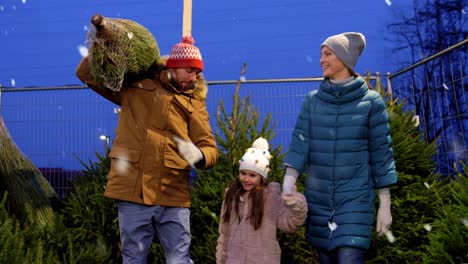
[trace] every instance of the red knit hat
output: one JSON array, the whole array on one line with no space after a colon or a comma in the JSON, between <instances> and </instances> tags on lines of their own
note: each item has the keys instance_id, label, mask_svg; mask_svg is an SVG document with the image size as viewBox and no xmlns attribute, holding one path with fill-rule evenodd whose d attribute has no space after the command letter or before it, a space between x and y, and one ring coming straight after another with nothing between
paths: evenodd
<instances>
[{"instance_id":1,"label":"red knit hat","mask_svg":"<svg viewBox=\"0 0 468 264\"><path fill-rule=\"evenodd\" d=\"M203 69L203 63L201 54L199 50L194 44L194 39L190 36L183 36L181 43L175 44L172 48L171 52L168 59L166 63L166 68L174 68L191 67L199 69L201 72Z\"/></svg>"}]
</instances>

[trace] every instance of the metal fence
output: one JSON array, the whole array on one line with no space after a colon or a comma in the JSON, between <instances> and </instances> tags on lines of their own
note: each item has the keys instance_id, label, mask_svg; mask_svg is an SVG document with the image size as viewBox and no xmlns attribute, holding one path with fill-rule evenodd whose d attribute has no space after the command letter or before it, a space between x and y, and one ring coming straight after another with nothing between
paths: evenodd
<instances>
[{"instance_id":1,"label":"metal fence","mask_svg":"<svg viewBox=\"0 0 468 264\"><path fill-rule=\"evenodd\" d=\"M406 103L406 109L415 112L420 128L424 133L425 140L431 142L435 140L438 144L438 151L435 157L439 172L443 175L452 175L461 162L467 163L468 157L468 90L468 63L467 56L468 38L454 45L393 74L388 76L388 86L390 95L395 98Z\"/></svg>"},{"instance_id":2,"label":"metal fence","mask_svg":"<svg viewBox=\"0 0 468 264\"><path fill-rule=\"evenodd\" d=\"M70 188L72 179L80 174L83 167L82 162L88 163L96 160L96 153L104 154L105 144L111 144L114 135L118 117L118 107L95 93L85 86L65 86L61 87L0 88L0 113L14 141L23 152L42 172L61 196ZM465 90L467 86L466 65L466 41L462 44L392 75L386 74L388 92L390 96L407 100L407 110L413 110L420 118L420 128L424 131L426 140L437 140L440 144L439 151L436 157L440 172L448 175L452 161L467 160L467 140L465 136L467 130L468 108ZM247 80L241 83L240 96L244 98L248 96L262 120L269 113L275 123L276 136L271 143L275 147L282 145L284 150L288 146L291 133L299 111L302 99L306 93L317 88L322 78L303 78L299 79L281 79ZM231 109L233 97L237 81L208 82L209 88L207 106L211 117L212 127L216 134L217 128L214 117L220 100L227 110ZM371 77L371 82L381 81L381 76L377 73Z\"/></svg>"},{"instance_id":3,"label":"metal fence","mask_svg":"<svg viewBox=\"0 0 468 264\"><path fill-rule=\"evenodd\" d=\"M71 185L71 180L79 174L84 167L82 162L88 163L96 160L96 153L104 154L105 144L111 144L115 134L118 116L118 106L108 101L85 86L67 86L63 87L5 88L1 88L0 107L2 117L14 141L26 156L40 169L62 198ZM271 114L277 135L271 143L274 147L282 145L287 147L291 131L298 113L303 96L309 91L317 88L321 78L302 78L304 79L256 80L248 80L242 83L239 94L243 98L249 96L251 101L262 120L267 114ZM220 100L228 112L231 108L237 81L208 82L209 88L207 106L211 119L212 126L215 133L218 129L215 122L215 116Z\"/></svg>"}]
</instances>

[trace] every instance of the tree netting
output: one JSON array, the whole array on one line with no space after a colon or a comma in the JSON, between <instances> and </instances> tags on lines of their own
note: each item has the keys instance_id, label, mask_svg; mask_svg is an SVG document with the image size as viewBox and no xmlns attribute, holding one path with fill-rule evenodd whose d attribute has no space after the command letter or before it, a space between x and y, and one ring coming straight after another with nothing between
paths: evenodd
<instances>
[{"instance_id":1,"label":"tree netting","mask_svg":"<svg viewBox=\"0 0 468 264\"><path fill-rule=\"evenodd\" d=\"M101 84L114 91L119 91L123 88L125 79L130 76L138 76L150 70L155 64L159 64L161 60L159 49L155 38L148 29L132 20L116 18L108 18L96 13L91 20L91 25L86 38L88 48L91 75Z\"/></svg>"}]
</instances>

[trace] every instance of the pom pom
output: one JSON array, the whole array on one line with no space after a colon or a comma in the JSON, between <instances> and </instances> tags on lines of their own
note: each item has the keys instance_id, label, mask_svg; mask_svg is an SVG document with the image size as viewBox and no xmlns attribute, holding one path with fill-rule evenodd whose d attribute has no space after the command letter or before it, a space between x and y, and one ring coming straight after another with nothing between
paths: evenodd
<instances>
[{"instance_id":1,"label":"pom pom","mask_svg":"<svg viewBox=\"0 0 468 264\"><path fill-rule=\"evenodd\" d=\"M253 142L252 147L255 148L261 149L263 150L267 150L269 149L269 145L266 139L261 137L257 139Z\"/></svg>"},{"instance_id":2,"label":"pom pom","mask_svg":"<svg viewBox=\"0 0 468 264\"><path fill-rule=\"evenodd\" d=\"M184 43L186 43L192 45L194 44L194 39L190 36L185 36L183 37L181 42Z\"/></svg>"}]
</instances>

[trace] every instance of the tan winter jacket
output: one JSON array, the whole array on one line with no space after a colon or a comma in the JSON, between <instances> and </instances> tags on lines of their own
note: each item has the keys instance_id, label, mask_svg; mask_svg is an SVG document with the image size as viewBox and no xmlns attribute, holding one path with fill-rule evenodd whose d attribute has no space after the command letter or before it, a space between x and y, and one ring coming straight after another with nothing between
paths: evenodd
<instances>
[{"instance_id":1,"label":"tan winter jacket","mask_svg":"<svg viewBox=\"0 0 468 264\"><path fill-rule=\"evenodd\" d=\"M195 166L200 169L207 169L215 165L218 155L216 144L209 121L209 116L206 109L207 84L199 74L195 88L182 94L169 84L167 72L163 71L153 79L146 78L132 84L118 92L113 91L98 84L91 76L87 57L81 60L76 70L77 77L99 94L121 107L116 133L110 154L112 161L104 196L114 199L150 205L185 207L190 207L189 174L192 167L179 155L173 137L177 136L187 141L192 141L203 153L204 159Z\"/></svg>"},{"instance_id":2,"label":"tan winter jacket","mask_svg":"<svg viewBox=\"0 0 468 264\"><path fill-rule=\"evenodd\" d=\"M285 206L281 196L280 184L276 182L271 182L265 192L265 202L263 219L262 224L259 229L255 230L246 216L250 211L251 205L248 199L248 194L243 195L239 210L242 215L240 223L236 215L232 214L229 223L222 222L224 211L224 203L221 213L218 242L216 250L216 262L219 264L271 264L280 263L281 257L281 250L277 238L277 229L287 232L293 232L303 225L305 221L307 213L307 206L305 198L303 194L295 192L293 194L299 201L296 205L291 208Z\"/></svg>"}]
</instances>

